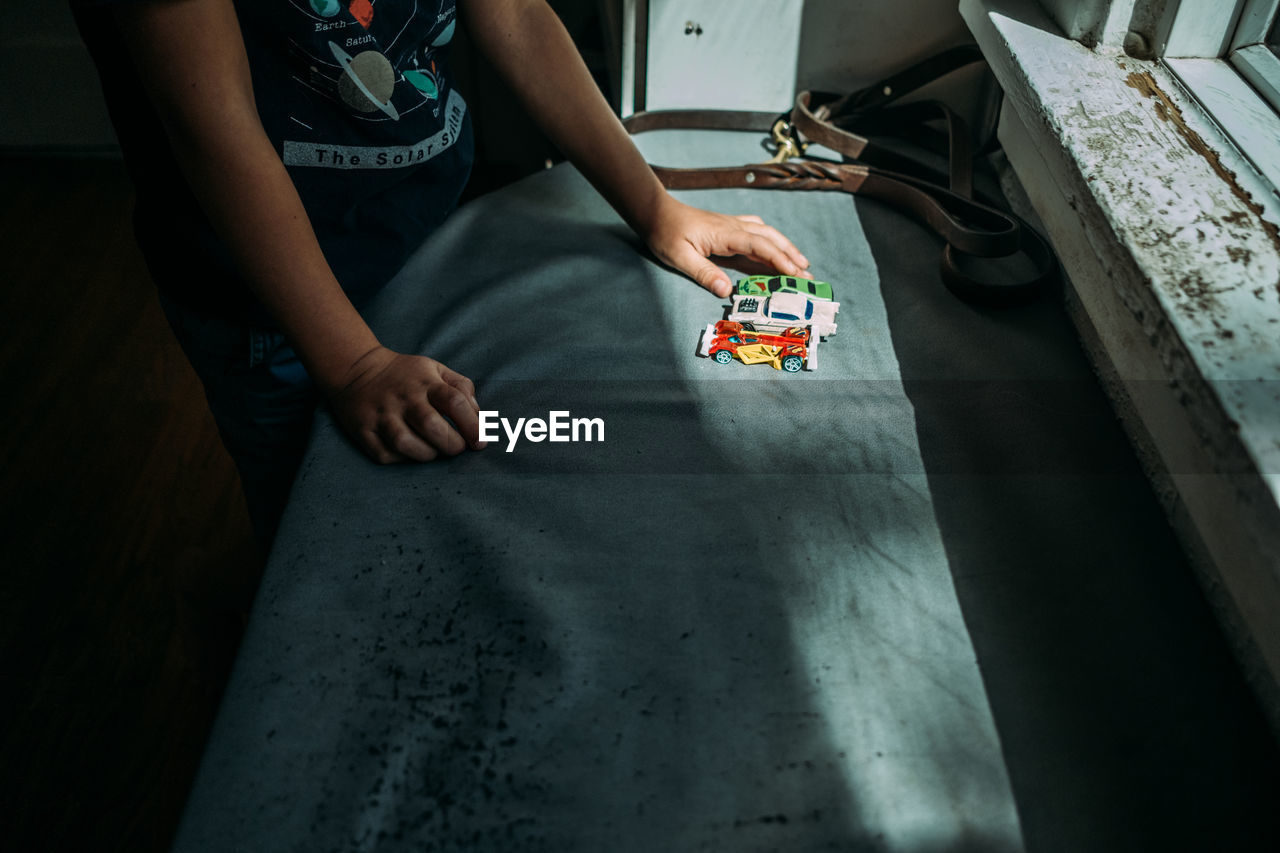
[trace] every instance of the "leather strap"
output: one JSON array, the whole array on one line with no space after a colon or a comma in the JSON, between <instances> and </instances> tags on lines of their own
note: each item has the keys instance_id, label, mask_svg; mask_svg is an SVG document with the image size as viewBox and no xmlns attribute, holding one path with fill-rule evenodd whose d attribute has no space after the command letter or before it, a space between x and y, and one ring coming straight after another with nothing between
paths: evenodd
<instances>
[{"instance_id":1,"label":"leather strap","mask_svg":"<svg viewBox=\"0 0 1280 853\"><path fill-rule=\"evenodd\" d=\"M931 81L982 58L976 47L967 46L946 51L843 98L824 93L800 92L790 114L709 110L643 111L623 121L631 134L660 129L774 130L775 141L792 152L800 152L814 142L840 154L843 162L806 157L752 165L686 169L652 166L664 185L671 189L743 188L844 192L874 198L904 210L943 238L946 243L939 268L945 285L960 298L983 305L1012 305L1032 300L1057 276L1057 264L1047 243L1027 224L999 207L996 199L975 198L970 137L965 121L939 101L921 101L895 106L898 99ZM963 257L1004 258L1021 253L1030 259L1036 272L1029 278L1008 284L962 270ZM948 165L945 175L922 160L879 143L871 135L904 138L917 147L946 149ZM939 119L946 125L942 138L925 123Z\"/></svg>"}]
</instances>

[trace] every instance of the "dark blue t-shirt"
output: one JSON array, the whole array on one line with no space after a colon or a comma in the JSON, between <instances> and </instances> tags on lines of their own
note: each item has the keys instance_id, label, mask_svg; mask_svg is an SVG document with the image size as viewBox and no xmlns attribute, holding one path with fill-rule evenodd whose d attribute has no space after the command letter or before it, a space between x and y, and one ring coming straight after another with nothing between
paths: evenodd
<instances>
[{"instance_id":1,"label":"dark blue t-shirt","mask_svg":"<svg viewBox=\"0 0 1280 853\"><path fill-rule=\"evenodd\" d=\"M465 102L452 86L445 60L457 20L454 0L236 0L236 4L262 124L293 179L328 262L352 301L360 306L398 270L408 255L450 214L466 181L472 162L471 130ZM81 32L99 69L104 92L138 196L135 218L139 240L157 283L175 298L213 313L263 324L266 320L183 180L108 7L127 0L72 0Z\"/></svg>"}]
</instances>

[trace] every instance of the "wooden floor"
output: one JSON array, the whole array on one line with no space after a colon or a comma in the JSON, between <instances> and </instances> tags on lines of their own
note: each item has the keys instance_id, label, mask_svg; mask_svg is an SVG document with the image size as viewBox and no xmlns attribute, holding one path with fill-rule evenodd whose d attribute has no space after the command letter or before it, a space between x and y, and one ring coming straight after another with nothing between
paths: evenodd
<instances>
[{"instance_id":1,"label":"wooden floor","mask_svg":"<svg viewBox=\"0 0 1280 853\"><path fill-rule=\"evenodd\" d=\"M0 542L0 636L2 640L0 847L10 850L161 850L169 845L234 653L263 561L250 533L233 466L219 443L197 381L168 330L130 233L130 185L119 161L0 159Z\"/></svg>"}]
</instances>

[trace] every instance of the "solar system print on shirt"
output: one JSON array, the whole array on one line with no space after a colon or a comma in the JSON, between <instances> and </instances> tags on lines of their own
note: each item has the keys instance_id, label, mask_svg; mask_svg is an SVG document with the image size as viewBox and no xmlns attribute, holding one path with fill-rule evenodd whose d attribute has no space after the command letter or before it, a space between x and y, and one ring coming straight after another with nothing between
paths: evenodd
<instances>
[{"instance_id":1,"label":"solar system print on shirt","mask_svg":"<svg viewBox=\"0 0 1280 853\"><path fill-rule=\"evenodd\" d=\"M326 260L352 302L362 308L452 212L469 176L474 154L467 105L453 89L447 60L455 30L456 0L234 0L262 126L289 173ZM137 233L159 285L176 299L210 313L271 328L271 317L257 303L230 250L208 220L175 161L165 130L128 55L112 8L145 0L73 0L77 21L99 71L130 171L137 183Z\"/></svg>"},{"instance_id":2,"label":"solar system print on shirt","mask_svg":"<svg viewBox=\"0 0 1280 853\"><path fill-rule=\"evenodd\" d=\"M395 169L424 163L451 147L458 139L467 108L461 96L447 84L443 52L452 40L457 19L454 0L279 0L275 2L238 4L243 16L270 17L278 51L283 45L285 70L298 90L281 111L264 112L264 122L277 125L268 132L279 141L286 166L344 170Z\"/></svg>"},{"instance_id":3,"label":"solar system print on shirt","mask_svg":"<svg viewBox=\"0 0 1280 853\"><path fill-rule=\"evenodd\" d=\"M456 0L237 0L236 7L249 59L260 119L292 178L328 262L350 298L359 307L395 273L406 258L453 211L472 165L472 141L467 106L450 82L448 55L456 25Z\"/></svg>"},{"instance_id":4,"label":"solar system print on shirt","mask_svg":"<svg viewBox=\"0 0 1280 853\"><path fill-rule=\"evenodd\" d=\"M263 124L289 171L331 267L358 308L450 214L467 180L472 162L472 138L466 104L451 84L448 57L456 26L456 0L243 0L237 2Z\"/></svg>"}]
</instances>

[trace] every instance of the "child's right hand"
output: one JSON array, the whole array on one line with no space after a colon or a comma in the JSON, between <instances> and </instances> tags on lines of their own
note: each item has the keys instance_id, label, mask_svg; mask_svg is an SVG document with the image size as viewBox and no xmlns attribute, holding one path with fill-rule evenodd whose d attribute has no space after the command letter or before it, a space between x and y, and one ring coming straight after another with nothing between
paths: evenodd
<instances>
[{"instance_id":1,"label":"child's right hand","mask_svg":"<svg viewBox=\"0 0 1280 853\"><path fill-rule=\"evenodd\" d=\"M454 456L467 448L482 449L486 443L479 440L478 406L472 381L430 358L403 354L378 346L353 363L344 386L331 391L327 395L337 421L351 439L372 459L382 464L407 461L430 461L439 455Z\"/></svg>"}]
</instances>

